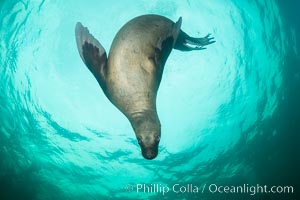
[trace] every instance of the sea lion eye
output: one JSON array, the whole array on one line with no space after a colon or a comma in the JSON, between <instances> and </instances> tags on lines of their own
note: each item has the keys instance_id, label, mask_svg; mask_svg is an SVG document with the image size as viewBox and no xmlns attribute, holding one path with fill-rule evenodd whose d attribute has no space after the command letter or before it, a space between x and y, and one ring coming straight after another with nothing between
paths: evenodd
<instances>
[{"instance_id":1,"label":"sea lion eye","mask_svg":"<svg viewBox=\"0 0 300 200\"><path fill-rule=\"evenodd\" d=\"M142 139L139 138L137 139L139 144L142 144Z\"/></svg>"},{"instance_id":2,"label":"sea lion eye","mask_svg":"<svg viewBox=\"0 0 300 200\"><path fill-rule=\"evenodd\" d=\"M160 136L157 136L156 139L157 142L161 141L160 140Z\"/></svg>"}]
</instances>

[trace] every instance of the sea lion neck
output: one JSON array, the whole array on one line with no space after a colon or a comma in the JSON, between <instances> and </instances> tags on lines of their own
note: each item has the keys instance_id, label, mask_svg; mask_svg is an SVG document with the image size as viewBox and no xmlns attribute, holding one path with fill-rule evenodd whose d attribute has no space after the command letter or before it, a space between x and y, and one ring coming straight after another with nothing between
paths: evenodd
<instances>
[{"instance_id":1,"label":"sea lion neck","mask_svg":"<svg viewBox=\"0 0 300 200\"><path fill-rule=\"evenodd\" d=\"M139 131L139 129L145 129L149 131L156 131L160 130L161 125L156 111L154 110L141 110L143 111L134 112L130 115L129 119L133 128L137 135Z\"/></svg>"}]
</instances>

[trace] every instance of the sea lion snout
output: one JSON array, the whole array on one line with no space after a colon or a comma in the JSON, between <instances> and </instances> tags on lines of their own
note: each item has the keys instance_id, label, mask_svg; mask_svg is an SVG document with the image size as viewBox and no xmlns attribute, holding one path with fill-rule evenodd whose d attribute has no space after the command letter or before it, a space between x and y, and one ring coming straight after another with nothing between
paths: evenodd
<instances>
[{"instance_id":1,"label":"sea lion snout","mask_svg":"<svg viewBox=\"0 0 300 200\"><path fill-rule=\"evenodd\" d=\"M155 158L158 154L158 145L160 140L160 136L150 135L146 135L148 136L138 138L138 142L141 148L142 153L143 157L150 160Z\"/></svg>"},{"instance_id":2,"label":"sea lion snout","mask_svg":"<svg viewBox=\"0 0 300 200\"><path fill-rule=\"evenodd\" d=\"M158 154L158 148L154 149L150 149L144 150L142 148L142 154L145 159L151 160L155 158Z\"/></svg>"}]
</instances>

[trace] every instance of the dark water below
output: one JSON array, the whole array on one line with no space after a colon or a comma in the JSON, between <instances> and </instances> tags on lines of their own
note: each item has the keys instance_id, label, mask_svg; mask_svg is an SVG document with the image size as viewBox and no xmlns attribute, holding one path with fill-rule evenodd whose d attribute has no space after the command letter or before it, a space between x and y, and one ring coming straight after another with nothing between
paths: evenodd
<instances>
[{"instance_id":1,"label":"dark water below","mask_svg":"<svg viewBox=\"0 0 300 200\"><path fill-rule=\"evenodd\" d=\"M161 0L147 1L92 1L22 0L1 0L0 5L0 172L0 199L181 199L299 199L300 105L300 4L299 0L276 1L272 0L238 1L231 0L201 1L192 0L182 1ZM194 36L202 36L211 32L217 42L203 51L188 52L172 51L166 65L157 100L158 112L162 125L162 137L159 156L153 161L143 160L132 129L128 121L107 99L90 73L83 64L77 52L74 35L75 22L82 21L100 41L107 51L118 29L131 18L148 13L164 15L175 21L182 15L184 31ZM260 193L253 189L257 185L270 187L278 186L279 190L286 186L293 186L293 192ZM214 192L214 184L220 186L244 186L248 191L236 193L232 192ZM162 194L162 188L170 188L169 192ZM141 183L148 187L139 190Z\"/></svg>"}]
</instances>

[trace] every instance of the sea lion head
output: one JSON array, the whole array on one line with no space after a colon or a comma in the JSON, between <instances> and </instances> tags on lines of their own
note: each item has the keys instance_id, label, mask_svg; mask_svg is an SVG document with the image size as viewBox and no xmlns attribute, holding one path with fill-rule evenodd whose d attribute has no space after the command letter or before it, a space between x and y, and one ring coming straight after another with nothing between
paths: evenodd
<instances>
[{"instance_id":1,"label":"sea lion head","mask_svg":"<svg viewBox=\"0 0 300 200\"><path fill-rule=\"evenodd\" d=\"M155 158L158 154L158 146L160 141L161 133L161 128L160 123L157 117L154 117L150 115L143 115L136 118L135 119L132 124L134 130L136 135L137 140L141 148L142 154L145 159L149 159L150 160Z\"/></svg>"},{"instance_id":2,"label":"sea lion head","mask_svg":"<svg viewBox=\"0 0 300 200\"><path fill-rule=\"evenodd\" d=\"M154 159L157 156L158 152L158 146L160 139L160 133L159 133L155 131L153 132L149 132L145 134L141 134L137 135L137 139L139 144L140 145L143 157L150 160L150 159Z\"/></svg>"}]
</instances>

